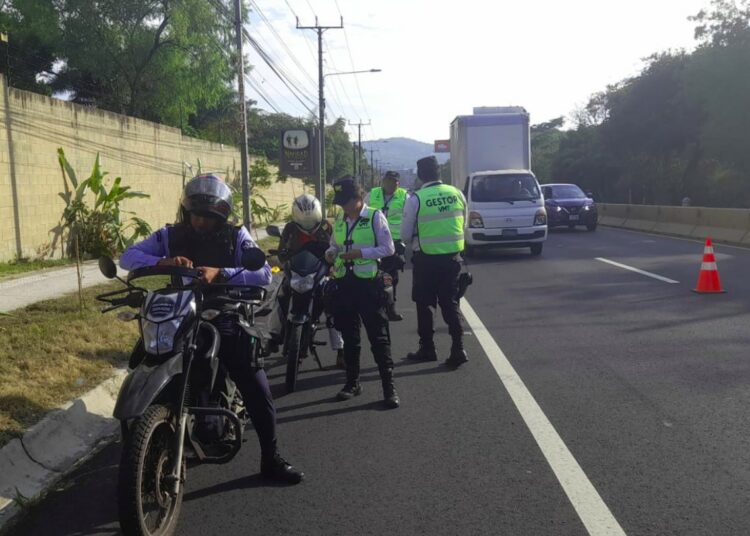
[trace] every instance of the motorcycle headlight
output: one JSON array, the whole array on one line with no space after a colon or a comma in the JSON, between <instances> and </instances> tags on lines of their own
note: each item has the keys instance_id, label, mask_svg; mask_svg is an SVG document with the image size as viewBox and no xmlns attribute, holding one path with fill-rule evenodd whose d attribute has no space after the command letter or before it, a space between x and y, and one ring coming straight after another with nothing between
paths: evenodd
<instances>
[{"instance_id":1,"label":"motorcycle headlight","mask_svg":"<svg viewBox=\"0 0 750 536\"><path fill-rule=\"evenodd\" d=\"M298 293L302 294L306 293L310 291L314 288L315 284L315 278L316 274L313 273L303 277L293 273L291 279L290 285L293 290Z\"/></svg>"},{"instance_id":2,"label":"motorcycle headlight","mask_svg":"<svg viewBox=\"0 0 750 536\"><path fill-rule=\"evenodd\" d=\"M161 323L157 323L146 320L142 320L142 328L143 340L146 352L153 355L161 355L169 353L174 350L176 335L184 317L179 317Z\"/></svg>"}]
</instances>

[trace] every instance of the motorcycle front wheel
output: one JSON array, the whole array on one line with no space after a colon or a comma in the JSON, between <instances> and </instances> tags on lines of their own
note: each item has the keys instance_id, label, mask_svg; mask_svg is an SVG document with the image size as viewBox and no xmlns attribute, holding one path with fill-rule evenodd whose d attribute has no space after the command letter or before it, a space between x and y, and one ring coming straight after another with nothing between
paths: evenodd
<instances>
[{"instance_id":1,"label":"motorcycle front wheel","mask_svg":"<svg viewBox=\"0 0 750 536\"><path fill-rule=\"evenodd\" d=\"M286 372L285 383L288 393L294 392L296 385L303 348L303 342L304 326L291 324L287 327L288 331L285 345L286 363Z\"/></svg>"},{"instance_id":2,"label":"motorcycle front wheel","mask_svg":"<svg viewBox=\"0 0 750 536\"><path fill-rule=\"evenodd\" d=\"M170 473L174 458L172 447L174 435L178 427L177 420L166 406L155 405L148 408L141 417L131 425L127 438L124 442L119 470L118 487L118 504L120 526L125 536L171 536L175 532L183 495L185 472L185 464L182 460L182 481L178 494L174 497L168 490L167 477Z\"/></svg>"}]
</instances>

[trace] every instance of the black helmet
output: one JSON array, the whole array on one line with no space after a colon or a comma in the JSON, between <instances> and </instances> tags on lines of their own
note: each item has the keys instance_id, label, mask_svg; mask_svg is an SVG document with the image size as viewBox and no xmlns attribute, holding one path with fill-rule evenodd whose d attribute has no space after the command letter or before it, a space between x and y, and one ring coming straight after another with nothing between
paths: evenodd
<instances>
[{"instance_id":1,"label":"black helmet","mask_svg":"<svg viewBox=\"0 0 750 536\"><path fill-rule=\"evenodd\" d=\"M224 181L212 173L193 177L185 186L181 202L182 209L186 213L192 213L202 216L212 217L226 222L232 212L232 194L230 189Z\"/></svg>"}]
</instances>

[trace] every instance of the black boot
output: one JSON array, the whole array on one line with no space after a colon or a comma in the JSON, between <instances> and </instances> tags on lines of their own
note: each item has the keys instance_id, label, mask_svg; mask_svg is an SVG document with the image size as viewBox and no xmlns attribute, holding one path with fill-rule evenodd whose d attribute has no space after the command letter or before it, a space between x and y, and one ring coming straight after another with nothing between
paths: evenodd
<instances>
[{"instance_id":1,"label":"black boot","mask_svg":"<svg viewBox=\"0 0 750 536\"><path fill-rule=\"evenodd\" d=\"M296 469L279 455L277 451L273 455L262 459L261 464L261 475L265 478L278 482L292 484L299 484L304 478L304 473Z\"/></svg>"},{"instance_id":2,"label":"black boot","mask_svg":"<svg viewBox=\"0 0 750 536\"><path fill-rule=\"evenodd\" d=\"M463 347L463 343L454 343L451 349L450 357L445 361L445 365L449 367L450 369L455 370L468 361L468 357Z\"/></svg>"},{"instance_id":3,"label":"black boot","mask_svg":"<svg viewBox=\"0 0 750 536\"><path fill-rule=\"evenodd\" d=\"M419 348L416 352L407 354L406 358L410 360L419 361L437 361L438 359L434 345L435 344L429 343L424 343L420 341Z\"/></svg>"},{"instance_id":4,"label":"black boot","mask_svg":"<svg viewBox=\"0 0 750 536\"><path fill-rule=\"evenodd\" d=\"M362 393L362 389L361 385L358 380L348 380L345 385L342 389L337 395L337 399L341 401L349 400L355 397L360 395Z\"/></svg>"},{"instance_id":5,"label":"black boot","mask_svg":"<svg viewBox=\"0 0 750 536\"><path fill-rule=\"evenodd\" d=\"M400 405L400 399L396 390L393 379L393 374L391 369L385 369L381 371L381 381L383 389L384 403L387 408L392 409L397 409Z\"/></svg>"},{"instance_id":6,"label":"black boot","mask_svg":"<svg viewBox=\"0 0 750 536\"><path fill-rule=\"evenodd\" d=\"M345 385L336 397L339 400L348 400L362 393L362 388L359 382L360 366L360 350L358 349L352 352L347 352L346 346L344 349L344 357L346 368L346 374L347 380Z\"/></svg>"}]
</instances>

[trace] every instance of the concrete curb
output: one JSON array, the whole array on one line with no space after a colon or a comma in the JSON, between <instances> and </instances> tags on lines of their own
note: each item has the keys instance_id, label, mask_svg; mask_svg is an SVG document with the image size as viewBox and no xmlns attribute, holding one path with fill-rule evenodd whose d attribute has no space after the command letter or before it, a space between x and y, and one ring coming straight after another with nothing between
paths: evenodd
<instances>
[{"instance_id":1,"label":"concrete curb","mask_svg":"<svg viewBox=\"0 0 750 536\"><path fill-rule=\"evenodd\" d=\"M127 374L126 370L118 369L111 378L77 399L51 412L26 432L22 438L13 440L0 450L0 531L23 509L19 502L39 499L76 465L87 458L101 441L118 432L119 424L112 416L118 391Z\"/></svg>"}]
</instances>

